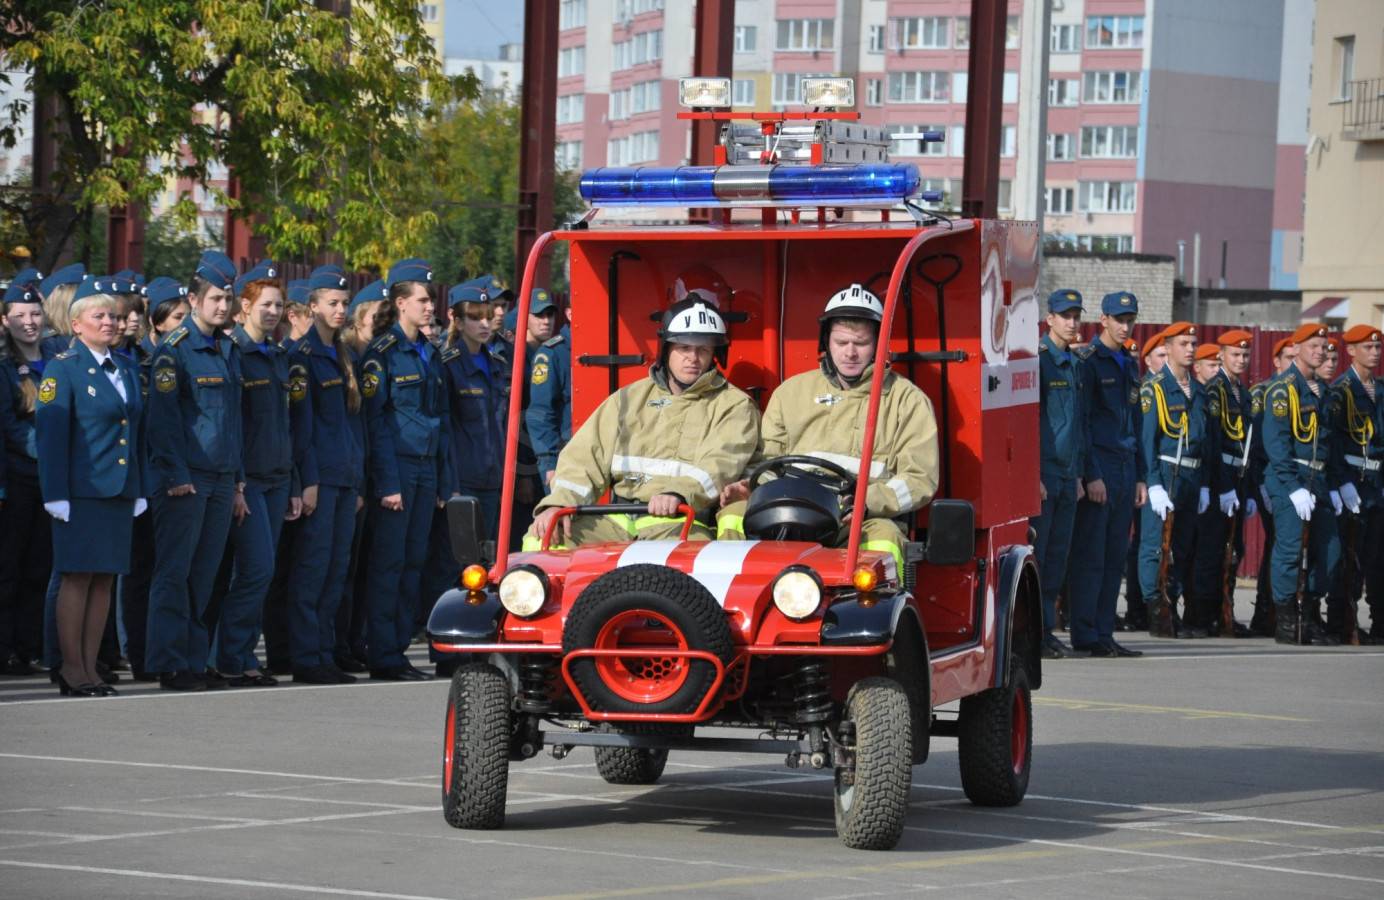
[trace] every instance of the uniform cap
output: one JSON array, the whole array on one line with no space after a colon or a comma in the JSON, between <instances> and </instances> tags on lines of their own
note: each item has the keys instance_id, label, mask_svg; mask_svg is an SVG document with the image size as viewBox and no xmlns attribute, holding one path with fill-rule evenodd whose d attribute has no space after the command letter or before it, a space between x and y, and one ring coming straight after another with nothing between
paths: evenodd
<instances>
[{"instance_id":1,"label":"uniform cap","mask_svg":"<svg viewBox=\"0 0 1384 900\"><path fill-rule=\"evenodd\" d=\"M1138 301L1134 294L1127 291L1120 291L1107 294L1102 298L1101 307L1102 314L1113 316L1138 313Z\"/></svg>"},{"instance_id":2,"label":"uniform cap","mask_svg":"<svg viewBox=\"0 0 1384 900\"><path fill-rule=\"evenodd\" d=\"M113 278L126 280L134 284L135 290L128 293L134 293L145 294L146 282L143 274L127 268L120 271L114 274Z\"/></svg>"},{"instance_id":3,"label":"uniform cap","mask_svg":"<svg viewBox=\"0 0 1384 900\"><path fill-rule=\"evenodd\" d=\"M485 274L471 280L479 284L489 295L491 301L503 299L514 299L514 292L506 286L503 281L493 274Z\"/></svg>"},{"instance_id":4,"label":"uniform cap","mask_svg":"<svg viewBox=\"0 0 1384 900\"><path fill-rule=\"evenodd\" d=\"M484 286L480 283L480 279L473 280L455 285L449 290L447 296L448 306L453 307L465 303L487 303L491 301L491 296Z\"/></svg>"},{"instance_id":5,"label":"uniform cap","mask_svg":"<svg viewBox=\"0 0 1384 900\"><path fill-rule=\"evenodd\" d=\"M213 250L208 250L203 252L194 274L216 288L229 289L233 287L236 279L236 272L235 265L226 254Z\"/></svg>"},{"instance_id":6,"label":"uniform cap","mask_svg":"<svg viewBox=\"0 0 1384 900\"><path fill-rule=\"evenodd\" d=\"M387 289L404 282L418 282L431 283L433 278L431 266L426 260L419 258L409 258L396 262L389 270L385 281Z\"/></svg>"},{"instance_id":7,"label":"uniform cap","mask_svg":"<svg viewBox=\"0 0 1384 900\"><path fill-rule=\"evenodd\" d=\"M308 304L310 291L308 279L296 279L288 282L286 288L286 296L287 302L301 304Z\"/></svg>"},{"instance_id":8,"label":"uniform cap","mask_svg":"<svg viewBox=\"0 0 1384 900\"><path fill-rule=\"evenodd\" d=\"M1233 329L1223 333L1216 339L1216 343L1222 347L1235 347L1243 349L1248 349L1252 346L1253 336L1250 332L1237 329Z\"/></svg>"},{"instance_id":9,"label":"uniform cap","mask_svg":"<svg viewBox=\"0 0 1384 900\"><path fill-rule=\"evenodd\" d=\"M1160 331L1153 335L1143 344L1140 356L1141 360L1145 359L1157 349L1163 342L1165 338L1164 332Z\"/></svg>"},{"instance_id":10,"label":"uniform cap","mask_svg":"<svg viewBox=\"0 0 1384 900\"><path fill-rule=\"evenodd\" d=\"M1083 309L1083 300L1081 295L1078 291L1070 289L1059 289L1050 294L1047 301L1048 312L1054 314L1060 314L1073 309Z\"/></svg>"},{"instance_id":11,"label":"uniform cap","mask_svg":"<svg viewBox=\"0 0 1384 900\"><path fill-rule=\"evenodd\" d=\"M70 306L83 299L99 295L112 295L138 292L131 280L113 275L98 275L86 277L78 286L71 301Z\"/></svg>"},{"instance_id":12,"label":"uniform cap","mask_svg":"<svg viewBox=\"0 0 1384 900\"><path fill-rule=\"evenodd\" d=\"M170 277L161 276L154 279L146 286L145 291L148 301L149 309L151 313L164 303L186 300L188 295L188 288Z\"/></svg>"},{"instance_id":13,"label":"uniform cap","mask_svg":"<svg viewBox=\"0 0 1384 900\"><path fill-rule=\"evenodd\" d=\"M1219 359L1220 346L1215 343L1205 343L1198 346L1195 352L1195 360Z\"/></svg>"},{"instance_id":14,"label":"uniform cap","mask_svg":"<svg viewBox=\"0 0 1384 900\"><path fill-rule=\"evenodd\" d=\"M277 280L280 276L280 268L271 260L263 260L234 280L234 293L239 297L248 285L257 281L268 281Z\"/></svg>"},{"instance_id":15,"label":"uniform cap","mask_svg":"<svg viewBox=\"0 0 1384 900\"><path fill-rule=\"evenodd\" d=\"M377 280L363 287L351 300L348 306L348 313L353 313L362 303L378 301L386 301L388 297L385 282L381 280Z\"/></svg>"},{"instance_id":16,"label":"uniform cap","mask_svg":"<svg viewBox=\"0 0 1384 900\"><path fill-rule=\"evenodd\" d=\"M19 270L10 281L10 285L31 285L37 289L43 279L43 275L37 268L31 267L26 267Z\"/></svg>"},{"instance_id":17,"label":"uniform cap","mask_svg":"<svg viewBox=\"0 0 1384 900\"><path fill-rule=\"evenodd\" d=\"M1347 345L1368 342L1376 342L1381 341L1381 330L1364 324L1357 324L1343 333L1342 338Z\"/></svg>"},{"instance_id":18,"label":"uniform cap","mask_svg":"<svg viewBox=\"0 0 1384 900\"><path fill-rule=\"evenodd\" d=\"M664 316L659 333L660 340L666 343L685 343L716 347L726 346L729 342L725 323L717 309L712 305L699 299L689 299L673 305Z\"/></svg>"},{"instance_id":19,"label":"uniform cap","mask_svg":"<svg viewBox=\"0 0 1384 900\"><path fill-rule=\"evenodd\" d=\"M1195 336L1197 333L1197 328L1192 322L1180 321L1171 324L1163 331L1162 336L1165 341L1178 336L1184 335Z\"/></svg>"},{"instance_id":20,"label":"uniform cap","mask_svg":"<svg viewBox=\"0 0 1384 900\"><path fill-rule=\"evenodd\" d=\"M1325 325L1318 323L1306 323L1298 327L1293 333L1289 342L1296 344L1302 343L1312 338L1317 337L1325 338L1328 337L1328 331Z\"/></svg>"},{"instance_id":21,"label":"uniform cap","mask_svg":"<svg viewBox=\"0 0 1384 900\"><path fill-rule=\"evenodd\" d=\"M46 297L57 287L70 284L79 284L85 276L86 271L82 263L74 263L57 270L42 280L39 285L40 292Z\"/></svg>"},{"instance_id":22,"label":"uniform cap","mask_svg":"<svg viewBox=\"0 0 1384 900\"><path fill-rule=\"evenodd\" d=\"M550 293L546 289L540 288L536 288L531 291L530 314L536 315L540 315L550 310L556 309L555 305L552 301Z\"/></svg>"},{"instance_id":23,"label":"uniform cap","mask_svg":"<svg viewBox=\"0 0 1384 900\"><path fill-rule=\"evenodd\" d=\"M517 332L517 306L507 311L502 318L502 329L508 331L513 332Z\"/></svg>"},{"instance_id":24,"label":"uniform cap","mask_svg":"<svg viewBox=\"0 0 1384 900\"><path fill-rule=\"evenodd\" d=\"M314 269L305 281L308 292L320 289L349 290L349 283L347 277L340 267L335 265L324 265Z\"/></svg>"},{"instance_id":25,"label":"uniform cap","mask_svg":"<svg viewBox=\"0 0 1384 900\"><path fill-rule=\"evenodd\" d=\"M41 301L37 284L33 280L21 281L17 276L6 288L3 297L3 303L37 303Z\"/></svg>"},{"instance_id":26,"label":"uniform cap","mask_svg":"<svg viewBox=\"0 0 1384 900\"><path fill-rule=\"evenodd\" d=\"M1272 355L1275 358L1279 357L1285 349L1295 343L1291 336L1279 340L1274 345Z\"/></svg>"}]
</instances>

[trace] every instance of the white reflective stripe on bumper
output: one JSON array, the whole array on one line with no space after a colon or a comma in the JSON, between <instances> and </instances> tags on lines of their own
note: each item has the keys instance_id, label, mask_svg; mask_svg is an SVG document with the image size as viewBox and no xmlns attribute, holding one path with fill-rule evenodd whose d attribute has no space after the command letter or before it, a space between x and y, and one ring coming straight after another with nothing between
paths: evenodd
<instances>
[{"instance_id":1,"label":"white reflective stripe on bumper","mask_svg":"<svg viewBox=\"0 0 1384 900\"><path fill-rule=\"evenodd\" d=\"M627 456L613 456L611 466L612 475L618 479L630 474L634 474L651 477L689 478L695 480L702 488L705 496L709 499L715 499L718 495L718 488L709 473L698 467L680 460Z\"/></svg>"},{"instance_id":2,"label":"white reflective stripe on bumper","mask_svg":"<svg viewBox=\"0 0 1384 900\"><path fill-rule=\"evenodd\" d=\"M635 540L627 546L621 555L616 565L620 567L641 564L664 565L672 552L683 543L679 540L655 540L641 541Z\"/></svg>"}]
</instances>

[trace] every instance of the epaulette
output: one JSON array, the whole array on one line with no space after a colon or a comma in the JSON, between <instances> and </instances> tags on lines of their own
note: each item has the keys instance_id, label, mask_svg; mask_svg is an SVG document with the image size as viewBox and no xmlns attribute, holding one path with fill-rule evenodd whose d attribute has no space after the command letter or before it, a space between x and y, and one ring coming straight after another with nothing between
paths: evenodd
<instances>
[{"instance_id":1,"label":"epaulette","mask_svg":"<svg viewBox=\"0 0 1384 900\"><path fill-rule=\"evenodd\" d=\"M388 349L398 341L395 333L389 332L373 340L368 348L368 352L382 352Z\"/></svg>"},{"instance_id":2,"label":"epaulette","mask_svg":"<svg viewBox=\"0 0 1384 900\"><path fill-rule=\"evenodd\" d=\"M163 346L175 346L181 341L187 337L188 331L186 325L181 325L168 335L163 342Z\"/></svg>"},{"instance_id":3,"label":"epaulette","mask_svg":"<svg viewBox=\"0 0 1384 900\"><path fill-rule=\"evenodd\" d=\"M1075 349L1074 353L1083 360L1087 360L1094 354L1096 347L1096 341L1092 341Z\"/></svg>"},{"instance_id":4,"label":"epaulette","mask_svg":"<svg viewBox=\"0 0 1384 900\"><path fill-rule=\"evenodd\" d=\"M457 358L461 356L461 350L457 347L451 347L443 350L440 356L440 360L445 363Z\"/></svg>"},{"instance_id":5,"label":"epaulette","mask_svg":"<svg viewBox=\"0 0 1384 900\"><path fill-rule=\"evenodd\" d=\"M304 336L287 349L294 353L298 353L307 356L311 356L311 343L308 337Z\"/></svg>"},{"instance_id":6,"label":"epaulette","mask_svg":"<svg viewBox=\"0 0 1384 900\"><path fill-rule=\"evenodd\" d=\"M77 356L75 349L69 349L56 355L53 359L63 360L75 358Z\"/></svg>"},{"instance_id":7,"label":"epaulette","mask_svg":"<svg viewBox=\"0 0 1384 900\"><path fill-rule=\"evenodd\" d=\"M564 342L564 335L559 334L544 342L542 346L549 347L556 346Z\"/></svg>"}]
</instances>

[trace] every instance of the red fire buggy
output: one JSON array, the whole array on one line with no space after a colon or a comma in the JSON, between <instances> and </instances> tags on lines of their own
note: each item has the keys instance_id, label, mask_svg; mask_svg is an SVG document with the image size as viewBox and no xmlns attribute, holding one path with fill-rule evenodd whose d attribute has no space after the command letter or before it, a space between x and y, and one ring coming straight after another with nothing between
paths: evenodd
<instances>
[{"instance_id":1,"label":"red fire buggy","mask_svg":"<svg viewBox=\"0 0 1384 900\"><path fill-rule=\"evenodd\" d=\"M915 208L917 169L880 162L886 138L867 129L843 137L840 123L784 114L760 115L753 131L784 148L790 129L804 124L808 163L863 146L866 163L756 164L668 170L594 170L582 187L595 206L665 202L706 209L709 223L682 225L579 225L541 237L525 266L517 320L524 324L537 262L554 240L567 243L571 269L573 428L618 387L641 377L657 354L657 319L683 280L712 272L728 286L721 306L732 335L725 375L762 404L783 379L817 365L817 318L829 293L855 282L885 294L884 328L876 356L860 471L869 471L885 363L927 392L937 410L941 464L938 496L905 524L911 536L902 573L881 554L862 550L858 515L844 550L756 532L747 513L745 542L643 541L557 549L520 553L508 546L506 514L491 568L467 566L460 586L438 600L427 629L439 653L459 654L445 713L442 792L446 822L461 828L498 828L504 821L508 767L548 747L558 759L579 746L593 746L598 770L612 784L652 784L661 776L670 749L778 753L791 765L834 770L837 833L852 848L894 847L905 825L912 765L926 761L931 736L957 737L964 793L978 805L1016 805L1026 793L1032 757L1031 691L1040 686L1041 608L1027 519L1038 510L1038 232L1032 223L936 219ZM847 469L778 480L779 519L841 514L843 493L864 509L866 482ZM473 504L463 499L450 510L457 557L474 563L483 552L475 538ZM520 392L512 392L502 510L511 508ZM822 459L769 459L762 468L791 476ZM718 161L733 163L741 127L727 120ZM562 510L564 516L639 511L608 505ZM744 737L707 736L707 725L743 729ZM763 209L752 223L737 220L736 204ZM960 700L958 715L940 714L937 707Z\"/></svg>"}]
</instances>

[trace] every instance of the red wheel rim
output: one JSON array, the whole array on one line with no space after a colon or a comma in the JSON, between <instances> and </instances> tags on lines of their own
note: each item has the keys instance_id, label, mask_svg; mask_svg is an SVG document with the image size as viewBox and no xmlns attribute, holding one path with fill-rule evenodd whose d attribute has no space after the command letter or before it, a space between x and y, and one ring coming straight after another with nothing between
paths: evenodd
<instances>
[{"instance_id":1,"label":"red wheel rim","mask_svg":"<svg viewBox=\"0 0 1384 900\"><path fill-rule=\"evenodd\" d=\"M1023 693L1015 691L1011 719L1011 755L1013 770L1016 775L1021 775L1026 765L1029 722L1028 711Z\"/></svg>"},{"instance_id":2,"label":"red wheel rim","mask_svg":"<svg viewBox=\"0 0 1384 900\"><path fill-rule=\"evenodd\" d=\"M643 704L660 703L674 696L686 682L689 672L689 660L684 657L665 657L650 655L595 657L596 672L606 686L623 700ZM663 614L645 609L634 609L617 614L604 624L594 641L594 648L602 650L623 649L646 651L689 649L688 643L680 628Z\"/></svg>"},{"instance_id":3,"label":"red wheel rim","mask_svg":"<svg viewBox=\"0 0 1384 900\"><path fill-rule=\"evenodd\" d=\"M450 793L452 783L455 740L456 716L454 703L449 699L447 710L444 731L444 743L443 764L444 768L443 779L444 793Z\"/></svg>"}]
</instances>

